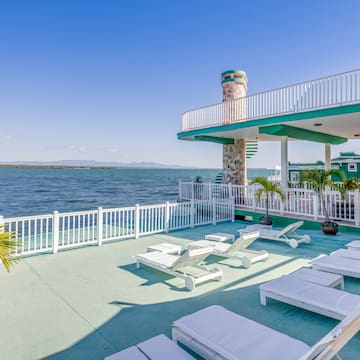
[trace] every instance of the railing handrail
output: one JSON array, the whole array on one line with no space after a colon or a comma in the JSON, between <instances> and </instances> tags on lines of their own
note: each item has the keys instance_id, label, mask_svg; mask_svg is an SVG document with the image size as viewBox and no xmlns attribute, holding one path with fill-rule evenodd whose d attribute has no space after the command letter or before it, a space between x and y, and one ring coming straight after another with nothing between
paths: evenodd
<instances>
[{"instance_id":1,"label":"railing handrail","mask_svg":"<svg viewBox=\"0 0 360 360\"><path fill-rule=\"evenodd\" d=\"M231 100L227 101L228 102L233 102L237 100L242 99L258 96L267 93L269 93L285 89L303 85L318 81L324 80L335 77L357 72L358 71L360 71L360 67L355 69L347 71L318 78L301 82L294 83L289 85L270 89L271 90L266 90L251 94ZM209 105L207 105L189 110L186 111L181 114L184 115L190 112L194 111L208 108L214 106L223 104L225 102L221 102L213 103Z\"/></svg>"}]
</instances>

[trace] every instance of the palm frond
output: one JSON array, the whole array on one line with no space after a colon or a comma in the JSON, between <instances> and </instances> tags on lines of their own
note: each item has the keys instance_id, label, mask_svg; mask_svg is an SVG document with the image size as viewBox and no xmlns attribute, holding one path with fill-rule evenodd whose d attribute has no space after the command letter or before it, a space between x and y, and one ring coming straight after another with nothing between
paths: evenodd
<instances>
[{"instance_id":1,"label":"palm frond","mask_svg":"<svg viewBox=\"0 0 360 360\"><path fill-rule=\"evenodd\" d=\"M3 224L0 228L0 260L3 264L7 272L10 272L10 267L15 265L19 261L19 257L16 253L17 249L21 246L21 242L19 242L14 240L15 236L15 232L8 232L4 231L5 227Z\"/></svg>"}]
</instances>

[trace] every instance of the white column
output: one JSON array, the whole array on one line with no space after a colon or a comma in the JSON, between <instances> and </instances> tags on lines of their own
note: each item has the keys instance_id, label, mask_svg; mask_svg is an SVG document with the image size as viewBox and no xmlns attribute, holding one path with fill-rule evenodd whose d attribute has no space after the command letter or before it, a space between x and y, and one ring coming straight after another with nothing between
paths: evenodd
<instances>
[{"instance_id":1,"label":"white column","mask_svg":"<svg viewBox=\"0 0 360 360\"><path fill-rule=\"evenodd\" d=\"M325 170L327 170L331 169L331 145L329 144L325 144Z\"/></svg>"},{"instance_id":2,"label":"white column","mask_svg":"<svg viewBox=\"0 0 360 360\"><path fill-rule=\"evenodd\" d=\"M283 136L282 138L281 136L281 188L285 190L288 186L288 138L287 136Z\"/></svg>"}]
</instances>

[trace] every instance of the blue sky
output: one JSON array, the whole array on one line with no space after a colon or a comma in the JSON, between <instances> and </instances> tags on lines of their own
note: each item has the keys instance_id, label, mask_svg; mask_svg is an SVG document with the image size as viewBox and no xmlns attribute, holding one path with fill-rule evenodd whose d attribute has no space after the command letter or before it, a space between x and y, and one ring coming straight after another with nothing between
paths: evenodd
<instances>
[{"instance_id":1,"label":"blue sky","mask_svg":"<svg viewBox=\"0 0 360 360\"><path fill-rule=\"evenodd\" d=\"M229 69L241 69L247 72L249 80L249 94L297 82L358 68L360 56L360 1L311 0L294 1L168 0L96 1L86 0L30 1L0 0L0 161L83 159L106 161L152 161L170 164L221 168L222 146L217 144L178 141L176 135L181 129L181 116L184 111L221 101L220 72ZM310 161L323 159L323 145L297 142L289 146L289 161ZM270 167L280 162L280 146L276 143L260 144L260 151L248 164L253 167ZM341 150L360 151L359 142L352 142L331 148L333 157Z\"/></svg>"}]
</instances>

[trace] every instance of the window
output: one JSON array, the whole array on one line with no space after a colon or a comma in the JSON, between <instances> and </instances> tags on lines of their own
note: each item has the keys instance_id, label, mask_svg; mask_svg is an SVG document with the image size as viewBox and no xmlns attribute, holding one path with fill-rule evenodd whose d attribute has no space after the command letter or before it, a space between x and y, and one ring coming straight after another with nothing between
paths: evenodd
<instances>
[{"instance_id":1,"label":"window","mask_svg":"<svg viewBox=\"0 0 360 360\"><path fill-rule=\"evenodd\" d=\"M291 174L290 181L293 182L299 182L300 180L300 176L299 171L292 171Z\"/></svg>"},{"instance_id":2,"label":"window","mask_svg":"<svg viewBox=\"0 0 360 360\"><path fill-rule=\"evenodd\" d=\"M349 163L348 166L348 172L357 172L357 164L355 163Z\"/></svg>"}]
</instances>

